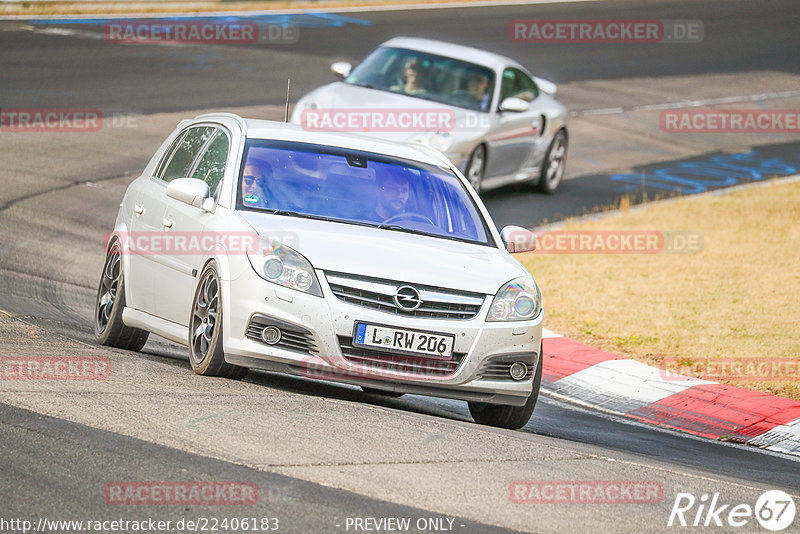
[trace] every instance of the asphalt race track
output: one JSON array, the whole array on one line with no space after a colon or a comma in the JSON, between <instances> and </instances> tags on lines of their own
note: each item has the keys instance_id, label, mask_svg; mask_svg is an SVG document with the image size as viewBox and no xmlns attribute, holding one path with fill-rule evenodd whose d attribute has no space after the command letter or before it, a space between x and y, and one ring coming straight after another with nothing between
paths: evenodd
<instances>
[{"instance_id":1,"label":"asphalt race track","mask_svg":"<svg viewBox=\"0 0 800 534\"><path fill-rule=\"evenodd\" d=\"M611 1L410 11L385 11L294 17L301 36L295 44L219 46L118 45L102 41L103 20L0 21L0 108L94 108L121 119L94 133L0 133L0 356L86 355L108 358L114 371L109 380L93 382L0 382L0 519L153 519L279 517L281 532L348 532L347 518L409 517L428 526L411 531L504 532L573 532L590 528L602 532L665 532L677 493L720 494L721 503L753 503L767 488L800 495L800 463L794 458L737 445L714 442L627 421L543 395L530 423L518 433L473 425L464 403L413 396L390 400L349 387L252 371L242 383L193 375L182 347L151 337L141 354L98 347L92 333L93 300L103 259L103 236L111 229L124 190L179 119L212 110L229 110L252 116L282 119L287 76L292 78L292 99L332 79L328 65L339 58L357 61L383 40L396 35L424 36L484 47L514 57L539 75L559 83L559 97L573 113L568 179L554 196L541 196L520 185L489 193L484 197L496 223L531 226L618 205L623 194L638 202L800 173L800 134L672 134L660 131L654 105L729 98L729 107L750 105L798 109L800 82L800 12L794 0L766 1ZM508 22L526 18L575 19L687 19L703 21L704 40L694 44L518 44L508 40ZM148 481L240 481L257 484L260 500L251 506L110 506L102 491L109 482ZM509 498L509 483L520 480L656 480L663 488L663 500L650 504L607 505L515 504ZM719 179L719 169L735 165L734 182Z\"/></svg>"}]
</instances>

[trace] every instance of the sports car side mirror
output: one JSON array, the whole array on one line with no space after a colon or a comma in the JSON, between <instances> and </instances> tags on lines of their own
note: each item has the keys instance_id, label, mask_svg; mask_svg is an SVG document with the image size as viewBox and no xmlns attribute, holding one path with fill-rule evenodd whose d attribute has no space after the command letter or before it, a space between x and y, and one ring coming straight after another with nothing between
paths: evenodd
<instances>
[{"instance_id":1,"label":"sports car side mirror","mask_svg":"<svg viewBox=\"0 0 800 534\"><path fill-rule=\"evenodd\" d=\"M500 235L507 251L513 253L519 253L532 251L536 249L536 244L537 238L535 233L518 226L509 225L503 228Z\"/></svg>"},{"instance_id":2,"label":"sports car side mirror","mask_svg":"<svg viewBox=\"0 0 800 534\"><path fill-rule=\"evenodd\" d=\"M502 113L504 111L515 112L526 112L529 108L529 103L522 99L515 97L508 97L501 102L499 109Z\"/></svg>"},{"instance_id":3,"label":"sports car side mirror","mask_svg":"<svg viewBox=\"0 0 800 534\"><path fill-rule=\"evenodd\" d=\"M335 74L342 78L348 77L352 69L352 65L348 62L334 62L331 66L331 71Z\"/></svg>"},{"instance_id":4,"label":"sports car side mirror","mask_svg":"<svg viewBox=\"0 0 800 534\"><path fill-rule=\"evenodd\" d=\"M166 193L169 197L209 212L213 210L213 198L211 198L210 191L207 183L202 180L191 178L179 178L169 182Z\"/></svg>"}]
</instances>

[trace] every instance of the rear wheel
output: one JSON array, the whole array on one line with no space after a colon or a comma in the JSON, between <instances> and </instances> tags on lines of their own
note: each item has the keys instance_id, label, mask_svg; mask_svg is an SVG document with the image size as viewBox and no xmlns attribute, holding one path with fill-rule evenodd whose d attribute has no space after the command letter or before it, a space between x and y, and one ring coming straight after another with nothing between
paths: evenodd
<instances>
[{"instance_id":1,"label":"rear wheel","mask_svg":"<svg viewBox=\"0 0 800 534\"><path fill-rule=\"evenodd\" d=\"M469 410L475 422L484 425L516 430L525 426L533 414L539 394L542 376L542 363L543 357L540 344L540 353L536 371L534 377L531 394L525 404L521 406L496 405L477 402L468 402Z\"/></svg>"},{"instance_id":2,"label":"rear wheel","mask_svg":"<svg viewBox=\"0 0 800 534\"><path fill-rule=\"evenodd\" d=\"M107 253L97 294L95 309L95 337L99 344L128 350L139 351L145 344L149 335L147 331L126 326L122 320L122 313L125 307L125 292L119 243L115 241L111 245Z\"/></svg>"},{"instance_id":3,"label":"rear wheel","mask_svg":"<svg viewBox=\"0 0 800 534\"><path fill-rule=\"evenodd\" d=\"M557 132L552 141L542 166L540 179L537 185L537 189L541 192L550 194L555 192L562 180L565 168L567 151L567 136L565 130L562 129Z\"/></svg>"},{"instance_id":4,"label":"rear wheel","mask_svg":"<svg viewBox=\"0 0 800 534\"><path fill-rule=\"evenodd\" d=\"M225 362L222 340L222 309L221 290L217 268L215 262L210 262L203 272L194 297L189 336L190 364L197 374L208 376L217 376L240 380L249 372L247 368L234 365Z\"/></svg>"}]
</instances>

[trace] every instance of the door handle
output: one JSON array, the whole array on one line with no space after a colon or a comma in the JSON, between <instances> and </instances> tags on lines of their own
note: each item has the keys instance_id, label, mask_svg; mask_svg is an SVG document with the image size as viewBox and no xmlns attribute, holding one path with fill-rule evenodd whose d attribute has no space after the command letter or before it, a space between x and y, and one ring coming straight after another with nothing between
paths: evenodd
<instances>
[{"instance_id":1,"label":"door handle","mask_svg":"<svg viewBox=\"0 0 800 534\"><path fill-rule=\"evenodd\" d=\"M166 217L162 219L162 223L165 228L170 228L172 227L174 222L172 219Z\"/></svg>"},{"instance_id":2,"label":"door handle","mask_svg":"<svg viewBox=\"0 0 800 534\"><path fill-rule=\"evenodd\" d=\"M136 204L134 208L134 211L136 215L142 215L144 211L144 206L141 204Z\"/></svg>"}]
</instances>

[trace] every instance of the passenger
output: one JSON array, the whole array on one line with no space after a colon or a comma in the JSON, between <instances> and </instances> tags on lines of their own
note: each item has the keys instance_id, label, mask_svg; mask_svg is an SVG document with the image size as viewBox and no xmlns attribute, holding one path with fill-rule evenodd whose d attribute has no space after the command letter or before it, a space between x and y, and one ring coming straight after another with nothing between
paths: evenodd
<instances>
[{"instance_id":1,"label":"passenger","mask_svg":"<svg viewBox=\"0 0 800 534\"><path fill-rule=\"evenodd\" d=\"M409 95L423 95L427 94L427 90L424 85L424 77L425 73L417 58L412 57L405 62L403 71L404 77L404 83L392 86L389 90L403 92Z\"/></svg>"},{"instance_id":2,"label":"passenger","mask_svg":"<svg viewBox=\"0 0 800 534\"><path fill-rule=\"evenodd\" d=\"M264 162L258 165L250 164L246 164L242 178L241 187L242 202L247 207L265 208L268 207L267 195L268 195L269 180L272 176L272 169L270 165Z\"/></svg>"}]
</instances>

